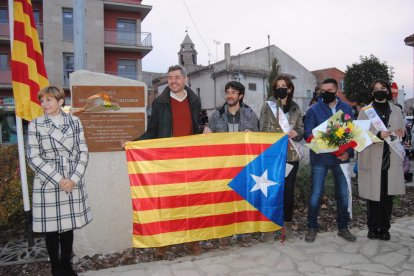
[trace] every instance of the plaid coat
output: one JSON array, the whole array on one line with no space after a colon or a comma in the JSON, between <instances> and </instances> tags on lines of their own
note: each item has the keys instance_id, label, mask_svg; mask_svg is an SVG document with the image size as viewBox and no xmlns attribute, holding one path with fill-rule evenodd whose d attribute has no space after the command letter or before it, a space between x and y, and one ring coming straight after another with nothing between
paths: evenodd
<instances>
[{"instance_id":1,"label":"plaid coat","mask_svg":"<svg viewBox=\"0 0 414 276\"><path fill-rule=\"evenodd\" d=\"M34 171L35 175L33 189L33 232L62 232L82 227L91 221L92 218L84 181L84 175L88 161L88 150L84 136L83 128L79 119L62 112L62 123L57 127L47 115L36 118L29 125L27 158L29 165ZM75 188L69 194L59 188L59 181L63 178L68 178L75 182Z\"/></svg>"}]
</instances>

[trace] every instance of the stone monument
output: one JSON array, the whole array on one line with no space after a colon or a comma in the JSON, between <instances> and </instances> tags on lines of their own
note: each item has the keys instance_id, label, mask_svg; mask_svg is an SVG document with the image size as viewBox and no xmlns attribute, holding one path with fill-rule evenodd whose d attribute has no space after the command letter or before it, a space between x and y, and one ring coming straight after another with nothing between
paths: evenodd
<instances>
[{"instance_id":1,"label":"stone monument","mask_svg":"<svg viewBox=\"0 0 414 276\"><path fill-rule=\"evenodd\" d=\"M84 70L80 70L70 74L70 83L72 98L72 106L75 112L83 109L80 113L75 115L81 119L85 131L85 135L89 150L89 161L85 177L87 190L93 217L92 222L83 228L75 231L74 248L75 255L80 256L120 252L131 247L132 235L132 204L125 151L121 148L121 140L132 140L144 132L146 123L146 113L147 91L146 85L142 82ZM106 101L111 103L106 105Z\"/></svg>"}]
</instances>

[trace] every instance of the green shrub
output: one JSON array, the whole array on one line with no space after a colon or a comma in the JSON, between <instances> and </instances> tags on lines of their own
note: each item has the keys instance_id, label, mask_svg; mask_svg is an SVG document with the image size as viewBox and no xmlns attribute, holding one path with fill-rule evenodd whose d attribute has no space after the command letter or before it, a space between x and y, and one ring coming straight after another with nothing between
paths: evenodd
<instances>
[{"instance_id":1,"label":"green shrub","mask_svg":"<svg viewBox=\"0 0 414 276\"><path fill-rule=\"evenodd\" d=\"M21 187L19 162L17 145L4 145L0 144L0 229L6 229L11 228L15 229L24 227L24 211ZM31 169L27 168L29 188L29 195L31 189L33 178L33 173Z\"/></svg>"}]
</instances>

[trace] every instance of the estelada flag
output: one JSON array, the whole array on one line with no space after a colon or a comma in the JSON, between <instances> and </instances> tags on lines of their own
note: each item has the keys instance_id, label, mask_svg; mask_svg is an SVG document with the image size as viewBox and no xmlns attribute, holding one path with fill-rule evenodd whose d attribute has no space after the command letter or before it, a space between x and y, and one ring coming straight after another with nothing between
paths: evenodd
<instances>
[{"instance_id":1,"label":"estelada flag","mask_svg":"<svg viewBox=\"0 0 414 276\"><path fill-rule=\"evenodd\" d=\"M12 73L12 84L15 102L15 111L17 116L29 121L43 114L40 104L37 98L37 94L40 89L49 85L47 76L35 21L33 15L32 5L30 0L13 0L14 18L14 25L12 55L11 63Z\"/></svg>"},{"instance_id":2,"label":"estelada flag","mask_svg":"<svg viewBox=\"0 0 414 276\"><path fill-rule=\"evenodd\" d=\"M247 133L218 133L138 141L127 144L126 151L131 188L133 212L133 246L142 248L163 246L224 237L236 234L276 231L283 226L283 195L288 139L284 134L249 132Z\"/></svg>"}]
</instances>

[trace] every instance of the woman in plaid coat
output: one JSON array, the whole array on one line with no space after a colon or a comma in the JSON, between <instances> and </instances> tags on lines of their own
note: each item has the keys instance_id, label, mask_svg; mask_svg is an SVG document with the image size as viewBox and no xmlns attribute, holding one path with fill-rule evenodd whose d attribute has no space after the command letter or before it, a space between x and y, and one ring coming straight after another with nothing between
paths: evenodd
<instances>
[{"instance_id":1,"label":"woman in plaid coat","mask_svg":"<svg viewBox=\"0 0 414 276\"><path fill-rule=\"evenodd\" d=\"M33 120L29 125L29 142L27 154L29 166L34 170L35 174L33 189L33 231L46 234L46 245L51 261L53 275L76 275L70 264L73 244L73 230L81 228L92 220L87 194L85 189L84 176L88 160L88 151L81 122L78 118L68 115L61 111L65 95L63 89L53 86L49 86L39 91L38 96L44 115ZM59 259L59 245L62 253Z\"/></svg>"}]
</instances>

